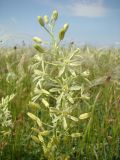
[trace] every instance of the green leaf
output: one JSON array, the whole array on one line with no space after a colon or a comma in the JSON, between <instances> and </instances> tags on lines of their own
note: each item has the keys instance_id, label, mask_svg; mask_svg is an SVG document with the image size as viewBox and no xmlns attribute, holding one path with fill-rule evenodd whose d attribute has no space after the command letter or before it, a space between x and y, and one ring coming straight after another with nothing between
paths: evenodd
<instances>
[{"instance_id":1,"label":"green leaf","mask_svg":"<svg viewBox=\"0 0 120 160\"><path fill-rule=\"evenodd\" d=\"M33 127L31 128L34 132L39 133L40 131L40 130L36 128Z\"/></svg>"},{"instance_id":2,"label":"green leaf","mask_svg":"<svg viewBox=\"0 0 120 160\"><path fill-rule=\"evenodd\" d=\"M60 120L62 116L60 115L58 116L56 116L52 121L53 125L54 124L59 120Z\"/></svg>"},{"instance_id":3,"label":"green leaf","mask_svg":"<svg viewBox=\"0 0 120 160\"><path fill-rule=\"evenodd\" d=\"M33 102L29 102L29 106L34 109L40 109L40 107L38 103Z\"/></svg>"},{"instance_id":4,"label":"green leaf","mask_svg":"<svg viewBox=\"0 0 120 160\"><path fill-rule=\"evenodd\" d=\"M51 92L58 92L60 90L57 88L52 88L48 91Z\"/></svg>"},{"instance_id":5,"label":"green leaf","mask_svg":"<svg viewBox=\"0 0 120 160\"><path fill-rule=\"evenodd\" d=\"M77 85L70 87L70 90L73 91L77 91L81 89L81 86Z\"/></svg>"},{"instance_id":6,"label":"green leaf","mask_svg":"<svg viewBox=\"0 0 120 160\"><path fill-rule=\"evenodd\" d=\"M41 92L47 95L51 94L47 91L48 90L43 89L41 89Z\"/></svg>"},{"instance_id":7,"label":"green leaf","mask_svg":"<svg viewBox=\"0 0 120 160\"><path fill-rule=\"evenodd\" d=\"M87 94L82 94L81 97L81 99L85 100L89 100L90 98L90 96L86 93Z\"/></svg>"},{"instance_id":8,"label":"green leaf","mask_svg":"<svg viewBox=\"0 0 120 160\"><path fill-rule=\"evenodd\" d=\"M79 117L80 120L86 119L90 117L90 113L83 113L85 114L81 114Z\"/></svg>"},{"instance_id":9,"label":"green leaf","mask_svg":"<svg viewBox=\"0 0 120 160\"><path fill-rule=\"evenodd\" d=\"M43 72L45 72L45 66L43 58L41 64Z\"/></svg>"},{"instance_id":10,"label":"green leaf","mask_svg":"<svg viewBox=\"0 0 120 160\"><path fill-rule=\"evenodd\" d=\"M69 67L69 71L72 75L72 76L76 77L76 74L74 70L70 68Z\"/></svg>"},{"instance_id":11,"label":"green leaf","mask_svg":"<svg viewBox=\"0 0 120 160\"><path fill-rule=\"evenodd\" d=\"M65 66L64 66L60 69L59 73L58 77L59 75L59 77L63 74L65 70Z\"/></svg>"},{"instance_id":12,"label":"green leaf","mask_svg":"<svg viewBox=\"0 0 120 160\"><path fill-rule=\"evenodd\" d=\"M78 122L79 119L73 116L69 115L67 115L67 119L68 118L76 122Z\"/></svg>"},{"instance_id":13,"label":"green leaf","mask_svg":"<svg viewBox=\"0 0 120 160\"><path fill-rule=\"evenodd\" d=\"M40 119L38 118L36 122L37 122L38 126L42 129L44 129L42 127L42 123Z\"/></svg>"},{"instance_id":14,"label":"green leaf","mask_svg":"<svg viewBox=\"0 0 120 160\"><path fill-rule=\"evenodd\" d=\"M69 54L69 60L71 60L76 53L80 50L78 47L77 49Z\"/></svg>"},{"instance_id":15,"label":"green leaf","mask_svg":"<svg viewBox=\"0 0 120 160\"><path fill-rule=\"evenodd\" d=\"M63 127L65 131L67 128L67 124L66 119L67 118L63 117Z\"/></svg>"},{"instance_id":16,"label":"green leaf","mask_svg":"<svg viewBox=\"0 0 120 160\"><path fill-rule=\"evenodd\" d=\"M49 108L49 103L43 98L42 97L42 102L45 106L45 107Z\"/></svg>"},{"instance_id":17,"label":"green leaf","mask_svg":"<svg viewBox=\"0 0 120 160\"><path fill-rule=\"evenodd\" d=\"M53 113L58 113L59 115L60 111L61 110L56 109L58 108L50 107L50 112Z\"/></svg>"},{"instance_id":18,"label":"green leaf","mask_svg":"<svg viewBox=\"0 0 120 160\"><path fill-rule=\"evenodd\" d=\"M47 136L49 133L50 132L46 130L42 132L40 132L38 133L42 136Z\"/></svg>"},{"instance_id":19,"label":"green leaf","mask_svg":"<svg viewBox=\"0 0 120 160\"><path fill-rule=\"evenodd\" d=\"M34 142L39 143L40 143L39 139L37 138L39 137L33 136L30 137L32 138Z\"/></svg>"},{"instance_id":20,"label":"green leaf","mask_svg":"<svg viewBox=\"0 0 120 160\"><path fill-rule=\"evenodd\" d=\"M70 102L73 104L74 102L73 98L72 98L68 93L67 98L69 101Z\"/></svg>"},{"instance_id":21,"label":"green leaf","mask_svg":"<svg viewBox=\"0 0 120 160\"><path fill-rule=\"evenodd\" d=\"M32 98L33 103L34 102L37 101L40 97L42 95L39 94L37 95Z\"/></svg>"},{"instance_id":22,"label":"green leaf","mask_svg":"<svg viewBox=\"0 0 120 160\"><path fill-rule=\"evenodd\" d=\"M42 136L41 135L40 133L38 136L39 141L42 143L44 143L44 140Z\"/></svg>"},{"instance_id":23,"label":"green leaf","mask_svg":"<svg viewBox=\"0 0 120 160\"><path fill-rule=\"evenodd\" d=\"M33 114L29 112L26 114L33 120L37 121L38 119L38 117Z\"/></svg>"},{"instance_id":24,"label":"green leaf","mask_svg":"<svg viewBox=\"0 0 120 160\"><path fill-rule=\"evenodd\" d=\"M71 136L73 138L77 138L82 136L82 133L72 133Z\"/></svg>"},{"instance_id":25,"label":"green leaf","mask_svg":"<svg viewBox=\"0 0 120 160\"><path fill-rule=\"evenodd\" d=\"M57 104L59 105L60 104L64 94L63 91L57 98Z\"/></svg>"},{"instance_id":26,"label":"green leaf","mask_svg":"<svg viewBox=\"0 0 120 160\"><path fill-rule=\"evenodd\" d=\"M41 90L36 87L34 90L34 93L37 94L41 94Z\"/></svg>"},{"instance_id":27,"label":"green leaf","mask_svg":"<svg viewBox=\"0 0 120 160\"><path fill-rule=\"evenodd\" d=\"M36 122L41 129L44 129L42 127L42 123L40 119L36 116L33 114L29 112L27 114L32 120L36 121Z\"/></svg>"},{"instance_id":28,"label":"green leaf","mask_svg":"<svg viewBox=\"0 0 120 160\"><path fill-rule=\"evenodd\" d=\"M36 75L41 76L42 74L42 72L40 70L36 69L34 71L35 76Z\"/></svg>"}]
</instances>

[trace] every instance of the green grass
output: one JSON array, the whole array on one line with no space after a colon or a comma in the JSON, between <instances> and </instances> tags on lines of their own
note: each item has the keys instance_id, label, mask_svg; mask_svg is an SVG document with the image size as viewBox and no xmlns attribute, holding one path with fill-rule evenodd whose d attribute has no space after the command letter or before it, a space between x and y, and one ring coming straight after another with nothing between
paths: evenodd
<instances>
[{"instance_id":1,"label":"green grass","mask_svg":"<svg viewBox=\"0 0 120 160\"><path fill-rule=\"evenodd\" d=\"M77 108L71 114L77 117L82 113L91 112L91 117L87 119L76 122L68 120L67 119L68 131L64 130L61 126L61 122L57 125L58 129L61 133L61 137L57 137L59 138L55 152L53 152L52 158L57 159L64 159L70 157L67 159L86 159L111 160L115 159L118 160L120 157L120 88L120 49L114 49L100 50L93 48L84 47L80 49L76 56L79 57L78 62L81 64L77 66L77 71L75 67L74 69L78 77L74 80L79 84L84 84L85 88L85 92L89 94L90 100L84 99L76 100L72 106ZM0 154L1 160L32 159L38 160L39 159L45 159L41 144L37 144L31 140L31 135L35 135L31 129L34 125L27 115L27 112L31 112L39 116L44 122L49 124L50 118L46 110L40 109L41 110L32 108L28 105L30 100L33 96L33 92L35 85L33 82L33 72L30 66L34 64L33 58L34 50L24 48L20 48L16 50L12 49L0 49L0 96L1 98L14 93L15 95L14 99L10 102L9 107L10 112L11 110L13 125L9 136L3 136L1 132L0 144L1 150ZM83 134L81 137L72 138L68 138L67 135L68 134L79 132ZM57 75L58 71L58 67L54 66L54 71L52 67L51 68L52 79ZM74 46L73 48L69 48L61 49L66 55L70 53L71 50L75 50ZM83 77L79 74L89 69L90 74L86 77ZM53 133L49 135L44 139L47 144L49 141L49 137L53 136L52 134L56 134L54 130ZM55 103L53 99L49 100L50 105ZM77 91L73 94L80 96L80 91ZM49 126L45 128L49 130ZM41 102L36 102L41 104Z\"/></svg>"}]
</instances>

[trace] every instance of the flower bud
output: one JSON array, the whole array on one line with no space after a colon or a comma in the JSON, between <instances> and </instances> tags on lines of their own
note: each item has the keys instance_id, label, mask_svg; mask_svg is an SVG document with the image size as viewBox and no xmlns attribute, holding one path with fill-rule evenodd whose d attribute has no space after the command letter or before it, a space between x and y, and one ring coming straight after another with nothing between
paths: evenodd
<instances>
[{"instance_id":1,"label":"flower bud","mask_svg":"<svg viewBox=\"0 0 120 160\"><path fill-rule=\"evenodd\" d=\"M44 21L47 25L49 21L49 19L47 15L46 14L44 17Z\"/></svg>"},{"instance_id":2,"label":"flower bud","mask_svg":"<svg viewBox=\"0 0 120 160\"><path fill-rule=\"evenodd\" d=\"M40 16L38 16L38 20L41 26L44 27L45 23L44 25L44 21L42 17Z\"/></svg>"},{"instance_id":3,"label":"flower bud","mask_svg":"<svg viewBox=\"0 0 120 160\"><path fill-rule=\"evenodd\" d=\"M59 35L59 39L62 40L64 39L65 32L64 28L60 30Z\"/></svg>"},{"instance_id":4,"label":"flower bud","mask_svg":"<svg viewBox=\"0 0 120 160\"><path fill-rule=\"evenodd\" d=\"M34 48L38 51L43 53L44 51L44 50L40 45L36 44L34 44Z\"/></svg>"},{"instance_id":5,"label":"flower bud","mask_svg":"<svg viewBox=\"0 0 120 160\"><path fill-rule=\"evenodd\" d=\"M58 19L58 13L55 9L52 14L52 15L51 19L55 21Z\"/></svg>"},{"instance_id":6,"label":"flower bud","mask_svg":"<svg viewBox=\"0 0 120 160\"><path fill-rule=\"evenodd\" d=\"M38 43L42 43L42 39L41 39L37 37L33 37L34 42Z\"/></svg>"},{"instance_id":7,"label":"flower bud","mask_svg":"<svg viewBox=\"0 0 120 160\"><path fill-rule=\"evenodd\" d=\"M67 29L68 31L69 25L67 23L63 25L65 26L63 27L66 33Z\"/></svg>"}]
</instances>

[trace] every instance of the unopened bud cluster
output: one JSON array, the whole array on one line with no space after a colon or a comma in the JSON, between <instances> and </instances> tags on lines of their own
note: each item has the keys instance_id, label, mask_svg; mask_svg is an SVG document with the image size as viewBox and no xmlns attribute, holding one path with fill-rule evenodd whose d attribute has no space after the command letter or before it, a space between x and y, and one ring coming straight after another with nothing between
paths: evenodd
<instances>
[{"instance_id":1,"label":"unopened bud cluster","mask_svg":"<svg viewBox=\"0 0 120 160\"><path fill-rule=\"evenodd\" d=\"M53 29L55 25L56 20L57 22L58 17L58 13L55 9L52 13L50 20L49 17L46 15L43 16L45 17L39 16L38 17L38 21L41 27L45 29L47 31L51 38L52 42L51 45L52 43L54 47L58 46L60 41L64 39L65 34L67 31L69 27L69 25L67 23L65 24L64 25L60 31L58 37L57 41L54 35L53 30ZM42 39L37 37L34 37L33 40L36 44L34 44L34 48L38 51L42 53L46 51L44 49L41 45L41 43L43 43Z\"/></svg>"}]
</instances>

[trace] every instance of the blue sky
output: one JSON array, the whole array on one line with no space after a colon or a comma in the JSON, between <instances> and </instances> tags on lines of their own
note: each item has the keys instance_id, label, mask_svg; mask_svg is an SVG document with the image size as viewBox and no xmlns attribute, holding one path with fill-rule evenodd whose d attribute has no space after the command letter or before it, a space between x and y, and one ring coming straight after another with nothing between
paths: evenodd
<instances>
[{"instance_id":1,"label":"blue sky","mask_svg":"<svg viewBox=\"0 0 120 160\"><path fill-rule=\"evenodd\" d=\"M43 39L48 40L48 35L41 29L37 20L38 15L44 16L46 14L51 15L52 10L59 10L59 19L57 23L56 30L57 32L62 27L65 22L69 23L70 27L66 35L65 42L75 41L78 44L83 44L85 43L95 45L103 45L101 46L110 45L120 45L120 0L0 0L0 39L3 39L7 43L20 43L23 39L26 42L31 42L32 37L35 36L41 37Z\"/></svg>"}]
</instances>

